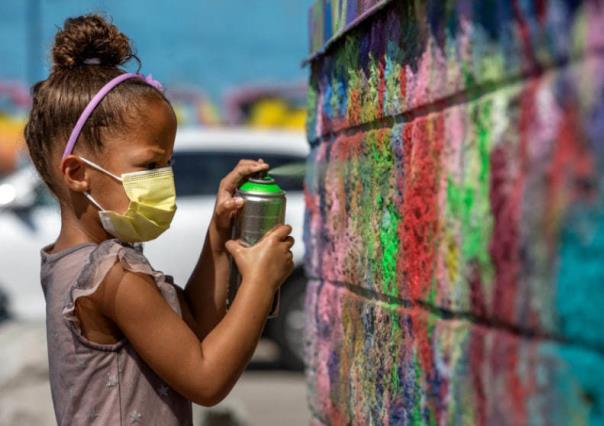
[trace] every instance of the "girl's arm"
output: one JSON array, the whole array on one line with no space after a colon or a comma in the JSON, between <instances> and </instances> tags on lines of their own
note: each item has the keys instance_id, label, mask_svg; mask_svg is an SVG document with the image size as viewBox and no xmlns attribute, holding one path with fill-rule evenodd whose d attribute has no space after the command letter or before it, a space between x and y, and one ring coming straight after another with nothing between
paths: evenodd
<instances>
[{"instance_id":1,"label":"girl's arm","mask_svg":"<svg viewBox=\"0 0 604 426\"><path fill-rule=\"evenodd\" d=\"M185 297L195 322L195 332L199 339L203 339L218 323L226 313L226 302L228 290L229 270L229 257L224 245L228 239L227 235L219 230L213 217L210 223L200 257L186 286L184 292Z\"/></svg>"},{"instance_id":2,"label":"girl's arm","mask_svg":"<svg viewBox=\"0 0 604 426\"><path fill-rule=\"evenodd\" d=\"M294 268L290 249L293 243L290 226L283 225L271 230L257 245L247 248L231 240L227 245L242 272L243 280L232 306L219 324L200 341L192 330L166 302L152 278L146 275L124 271L119 263L114 266L97 292L91 296L102 313L117 325L141 358L174 390L195 403L208 406L216 404L227 395L245 368L253 353L270 309L275 292Z\"/></svg>"},{"instance_id":3,"label":"girl's arm","mask_svg":"<svg viewBox=\"0 0 604 426\"><path fill-rule=\"evenodd\" d=\"M237 166L222 180L219 187L213 216L208 228L201 254L192 274L185 287L185 296L196 324L195 332L199 339L203 339L220 321L226 315L226 301L228 293L228 285L230 269L229 264L229 256L224 244L230 239L232 217L243 204L242 200L233 198L234 193L240 182L244 177L259 171L268 169L268 164L261 161L241 160Z\"/></svg>"}]
</instances>

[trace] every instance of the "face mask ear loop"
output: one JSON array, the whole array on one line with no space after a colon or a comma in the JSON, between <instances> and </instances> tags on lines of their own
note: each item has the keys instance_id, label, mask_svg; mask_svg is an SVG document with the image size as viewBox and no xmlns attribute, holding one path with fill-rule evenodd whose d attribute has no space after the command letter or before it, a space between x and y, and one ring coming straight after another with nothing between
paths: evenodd
<instances>
[{"instance_id":1,"label":"face mask ear loop","mask_svg":"<svg viewBox=\"0 0 604 426\"><path fill-rule=\"evenodd\" d=\"M122 178L117 176L98 165L83 157L79 157L80 159L93 168L106 174L121 182L122 182Z\"/></svg>"},{"instance_id":2,"label":"face mask ear loop","mask_svg":"<svg viewBox=\"0 0 604 426\"><path fill-rule=\"evenodd\" d=\"M105 209L104 210L97 201L92 197L88 191L87 191L83 193L85 197L101 211L104 211Z\"/></svg>"}]
</instances>

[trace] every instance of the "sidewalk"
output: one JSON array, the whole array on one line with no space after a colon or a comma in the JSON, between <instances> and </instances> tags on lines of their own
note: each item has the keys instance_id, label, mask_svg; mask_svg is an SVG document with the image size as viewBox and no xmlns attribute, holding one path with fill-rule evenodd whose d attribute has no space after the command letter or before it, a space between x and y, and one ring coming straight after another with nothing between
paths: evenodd
<instances>
[{"instance_id":1,"label":"sidewalk","mask_svg":"<svg viewBox=\"0 0 604 426\"><path fill-rule=\"evenodd\" d=\"M45 327L43 322L22 322L11 321L0 324L0 396L0 426L54 426L55 422L48 379L48 370ZM307 407L306 396L306 387L303 374L278 371L261 370L263 371L246 371L231 393L223 402L210 409L194 406L194 425L199 426L266 426L286 424L290 426L307 425L310 418ZM267 346L261 343L253 358L267 358Z\"/></svg>"}]
</instances>

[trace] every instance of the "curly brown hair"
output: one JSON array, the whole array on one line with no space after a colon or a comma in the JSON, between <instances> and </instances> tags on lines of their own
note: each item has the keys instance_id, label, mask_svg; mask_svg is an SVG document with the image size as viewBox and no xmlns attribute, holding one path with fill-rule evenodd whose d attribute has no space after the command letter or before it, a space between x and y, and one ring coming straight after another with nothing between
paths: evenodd
<instances>
[{"instance_id":1,"label":"curly brown hair","mask_svg":"<svg viewBox=\"0 0 604 426\"><path fill-rule=\"evenodd\" d=\"M59 160L68 138L80 115L93 96L110 80L125 72L120 66L135 58L140 71L141 62L133 51L129 39L108 20L98 14L89 14L66 19L63 27L56 34L52 51L52 69L47 79L32 85L33 104L24 132L30 156L42 179L56 195L60 195L54 180L58 177ZM147 100L160 99L170 104L163 93L137 77L120 83L105 96L88 119L80 134L75 150L101 152L103 148L103 137L126 129L139 116Z\"/></svg>"}]
</instances>

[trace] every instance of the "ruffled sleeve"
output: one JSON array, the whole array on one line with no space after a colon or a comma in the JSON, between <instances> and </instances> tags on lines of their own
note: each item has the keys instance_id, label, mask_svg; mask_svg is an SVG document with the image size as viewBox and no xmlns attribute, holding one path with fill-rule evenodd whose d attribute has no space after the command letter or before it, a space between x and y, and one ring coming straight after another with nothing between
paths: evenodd
<instances>
[{"instance_id":1,"label":"ruffled sleeve","mask_svg":"<svg viewBox=\"0 0 604 426\"><path fill-rule=\"evenodd\" d=\"M105 350L118 350L125 342L125 338L113 344L102 344L90 341L83 335L78 317L75 312L75 306L77 299L91 295L96 291L116 262L120 263L124 270L149 275L154 281L160 290L162 295L175 312L182 317L182 315L175 288L167 282L171 277L153 269L148 261L140 251L133 247L116 239L102 241L90 254L86 263L72 286L67 293L65 303L62 314L69 327L81 342L96 349Z\"/></svg>"}]
</instances>

